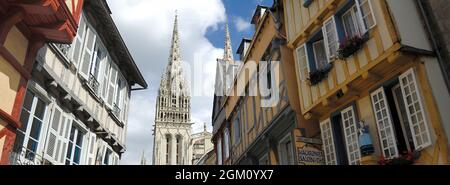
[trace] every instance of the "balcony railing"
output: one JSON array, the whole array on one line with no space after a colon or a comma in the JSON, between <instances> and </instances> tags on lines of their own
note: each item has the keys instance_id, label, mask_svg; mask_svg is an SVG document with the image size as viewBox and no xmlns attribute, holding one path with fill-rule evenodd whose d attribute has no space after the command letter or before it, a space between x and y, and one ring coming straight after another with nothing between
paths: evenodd
<instances>
[{"instance_id":1,"label":"balcony railing","mask_svg":"<svg viewBox=\"0 0 450 185\"><path fill-rule=\"evenodd\" d=\"M69 58L69 54L71 46L72 45L66 44L55 44L55 45L63 55L67 58Z\"/></svg>"},{"instance_id":2,"label":"balcony railing","mask_svg":"<svg viewBox=\"0 0 450 185\"><path fill-rule=\"evenodd\" d=\"M99 95L99 87L100 85L96 78L95 78L93 74L90 74L89 77L88 84L89 86L93 91L96 95Z\"/></svg>"},{"instance_id":3,"label":"balcony railing","mask_svg":"<svg viewBox=\"0 0 450 185\"><path fill-rule=\"evenodd\" d=\"M11 165L41 165L43 164L43 160L42 156L35 153L35 152L24 147L17 147L16 149L15 147L11 153L10 158Z\"/></svg>"}]
</instances>

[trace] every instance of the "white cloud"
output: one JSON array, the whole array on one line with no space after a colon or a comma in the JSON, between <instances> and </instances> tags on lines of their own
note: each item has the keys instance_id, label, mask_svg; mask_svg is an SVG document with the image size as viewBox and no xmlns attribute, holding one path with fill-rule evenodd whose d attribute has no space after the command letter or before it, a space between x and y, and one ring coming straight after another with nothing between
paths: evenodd
<instances>
[{"instance_id":1,"label":"white cloud","mask_svg":"<svg viewBox=\"0 0 450 185\"><path fill-rule=\"evenodd\" d=\"M207 86L212 84L210 79L214 79L216 58L222 55L223 49L214 47L205 36L207 30L217 30L218 26L225 20L225 9L223 3L219 0L198 0L194 1L178 0L108 0L109 4L112 10L112 15L131 53L149 85L149 90L133 92L131 101L127 137L127 149L122 158L121 164L139 164L142 151L146 150L147 164L151 163L153 144L153 137L152 132L154 121L155 105L157 92L161 75L167 65L173 26L174 12L178 9L182 57L186 62L193 63L195 55L201 56L202 62L205 66L204 73ZM192 121L196 123L193 127L194 132L202 130L205 121L211 128L212 91L208 91L208 96L192 96Z\"/></svg>"},{"instance_id":2,"label":"white cloud","mask_svg":"<svg viewBox=\"0 0 450 185\"><path fill-rule=\"evenodd\" d=\"M235 24L237 31L241 32L246 31L252 27L250 26L252 26L250 22L241 17L237 16L238 17L234 17L233 21Z\"/></svg>"}]
</instances>

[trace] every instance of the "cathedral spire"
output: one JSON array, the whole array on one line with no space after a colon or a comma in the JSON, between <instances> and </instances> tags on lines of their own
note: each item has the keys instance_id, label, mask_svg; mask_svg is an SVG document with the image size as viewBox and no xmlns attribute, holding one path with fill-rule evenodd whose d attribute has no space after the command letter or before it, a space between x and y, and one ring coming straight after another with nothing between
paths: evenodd
<instances>
[{"instance_id":1,"label":"cathedral spire","mask_svg":"<svg viewBox=\"0 0 450 185\"><path fill-rule=\"evenodd\" d=\"M231 39L229 30L228 19L225 26L225 41L224 52L224 56L223 60L226 61L233 61L233 56L231 43Z\"/></svg>"},{"instance_id":2,"label":"cathedral spire","mask_svg":"<svg viewBox=\"0 0 450 185\"><path fill-rule=\"evenodd\" d=\"M166 92L170 91L172 94L176 94L177 96L182 95L187 95L189 90L184 79L182 68L181 57L179 38L178 19L178 14L176 10L175 14L173 32L168 62L169 62L165 72L162 77L161 82L160 89L160 93L166 89Z\"/></svg>"}]
</instances>

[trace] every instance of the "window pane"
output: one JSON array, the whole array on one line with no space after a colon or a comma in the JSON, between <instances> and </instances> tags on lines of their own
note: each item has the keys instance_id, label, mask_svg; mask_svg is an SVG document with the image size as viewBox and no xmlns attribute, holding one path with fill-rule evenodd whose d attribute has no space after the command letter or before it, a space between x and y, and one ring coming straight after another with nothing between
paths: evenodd
<instances>
[{"instance_id":1,"label":"window pane","mask_svg":"<svg viewBox=\"0 0 450 185\"><path fill-rule=\"evenodd\" d=\"M22 132L26 132L27 127L30 114L27 110L23 109L21 115L20 120L22 124L22 125L23 126L18 129L22 131Z\"/></svg>"},{"instance_id":2,"label":"window pane","mask_svg":"<svg viewBox=\"0 0 450 185\"><path fill-rule=\"evenodd\" d=\"M41 120L43 120L45 112L46 106L44 102L42 100L38 99L38 100L35 111L34 115Z\"/></svg>"},{"instance_id":3,"label":"window pane","mask_svg":"<svg viewBox=\"0 0 450 185\"><path fill-rule=\"evenodd\" d=\"M323 40L322 40L313 44L314 53L315 57L316 67L318 69L323 69L326 65L328 61L327 59L326 52Z\"/></svg>"},{"instance_id":4,"label":"window pane","mask_svg":"<svg viewBox=\"0 0 450 185\"><path fill-rule=\"evenodd\" d=\"M34 95L32 92L28 91L27 92L23 103L23 107L28 110L30 111L31 109L32 104Z\"/></svg>"},{"instance_id":5,"label":"window pane","mask_svg":"<svg viewBox=\"0 0 450 185\"><path fill-rule=\"evenodd\" d=\"M17 131L16 136L14 147L14 151L16 152L20 152L22 149L24 142L23 144L24 140L24 134L22 132L18 132Z\"/></svg>"},{"instance_id":6,"label":"window pane","mask_svg":"<svg viewBox=\"0 0 450 185\"><path fill-rule=\"evenodd\" d=\"M80 160L81 152L81 148L77 147L75 147L75 150L73 162L77 164L79 164Z\"/></svg>"},{"instance_id":7,"label":"window pane","mask_svg":"<svg viewBox=\"0 0 450 185\"><path fill-rule=\"evenodd\" d=\"M78 131L78 133L76 143L77 146L81 147L83 142L83 133L80 131Z\"/></svg>"},{"instance_id":8,"label":"window pane","mask_svg":"<svg viewBox=\"0 0 450 185\"><path fill-rule=\"evenodd\" d=\"M32 127L31 128L30 137L31 137L36 140L38 140L39 139L42 123L41 121L35 118L33 121Z\"/></svg>"}]
</instances>

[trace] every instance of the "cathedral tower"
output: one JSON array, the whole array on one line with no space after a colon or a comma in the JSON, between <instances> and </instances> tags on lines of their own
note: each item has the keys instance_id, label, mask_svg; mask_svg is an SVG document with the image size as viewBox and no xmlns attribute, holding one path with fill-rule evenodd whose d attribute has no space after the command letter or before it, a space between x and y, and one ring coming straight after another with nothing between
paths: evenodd
<instances>
[{"instance_id":1,"label":"cathedral tower","mask_svg":"<svg viewBox=\"0 0 450 185\"><path fill-rule=\"evenodd\" d=\"M154 130L153 165L191 165L191 152L190 152L191 118L190 96L187 84L184 79L179 43L178 24L178 17L176 14L175 18L170 55L168 61L168 65L162 76L156 104L155 125Z\"/></svg>"}]
</instances>

